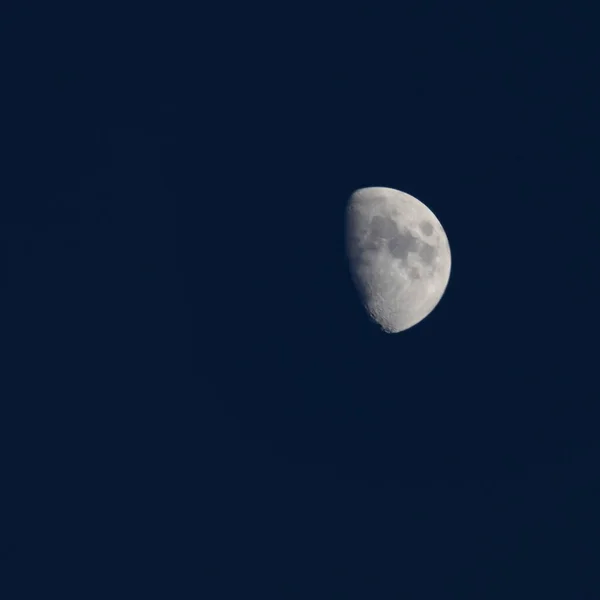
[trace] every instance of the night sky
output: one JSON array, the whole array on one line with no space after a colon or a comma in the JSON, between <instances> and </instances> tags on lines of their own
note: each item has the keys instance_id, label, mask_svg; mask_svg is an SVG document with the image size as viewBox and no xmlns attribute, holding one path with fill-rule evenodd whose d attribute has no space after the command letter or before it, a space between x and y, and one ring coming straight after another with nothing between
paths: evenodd
<instances>
[{"instance_id":1,"label":"night sky","mask_svg":"<svg viewBox=\"0 0 600 600\"><path fill-rule=\"evenodd\" d=\"M600 597L600 415L598 386L599 50L594 18L558 2L523 9L468 3L402 3L394 11L352 6L314 12L283 4L276 10L229 7L217 10L91 10L86 6L9 15L6 19L2 182L0 235L3 371L1 381L8 508L1 537L7 599L31 597L221 599L588 599ZM401 334L387 335L368 319L351 281L344 249L344 208L352 191L365 186L397 187L431 207L448 234L453 260L449 285L439 305L423 322Z\"/></svg>"}]
</instances>

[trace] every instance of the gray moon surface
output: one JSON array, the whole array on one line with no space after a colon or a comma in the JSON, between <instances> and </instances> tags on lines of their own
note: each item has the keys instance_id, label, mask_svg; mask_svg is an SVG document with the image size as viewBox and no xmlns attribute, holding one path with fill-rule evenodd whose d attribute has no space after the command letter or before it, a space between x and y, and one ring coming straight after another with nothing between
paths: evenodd
<instances>
[{"instance_id":1,"label":"gray moon surface","mask_svg":"<svg viewBox=\"0 0 600 600\"><path fill-rule=\"evenodd\" d=\"M451 254L447 236L439 220L427 206L409 194L387 187L367 187L355 191L348 201L346 217L346 247L352 277L364 306L370 317L387 333L397 333L411 328L430 314L440 301L448 285L451 268Z\"/></svg>"}]
</instances>

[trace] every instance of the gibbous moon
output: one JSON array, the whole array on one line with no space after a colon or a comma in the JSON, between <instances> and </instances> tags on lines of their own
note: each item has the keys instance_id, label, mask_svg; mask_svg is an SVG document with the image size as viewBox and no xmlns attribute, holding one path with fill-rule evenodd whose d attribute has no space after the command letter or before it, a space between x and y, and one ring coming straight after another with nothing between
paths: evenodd
<instances>
[{"instance_id":1,"label":"gibbous moon","mask_svg":"<svg viewBox=\"0 0 600 600\"><path fill-rule=\"evenodd\" d=\"M448 284L451 267L451 256L447 236L439 221L430 209L414 197L394 189L383 187L370 187L356 190L349 199L346 217L346 245L352 277L368 314L386 333L396 333L409 329L430 314L442 298Z\"/></svg>"}]
</instances>

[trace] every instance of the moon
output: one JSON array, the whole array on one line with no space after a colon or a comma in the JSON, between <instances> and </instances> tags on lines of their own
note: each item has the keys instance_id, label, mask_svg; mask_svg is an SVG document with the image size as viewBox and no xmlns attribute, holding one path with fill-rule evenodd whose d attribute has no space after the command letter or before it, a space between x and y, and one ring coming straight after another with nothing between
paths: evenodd
<instances>
[{"instance_id":1,"label":"moon","mask_svg":"<svg viewBox=\"0 0 600 600\"><path fill-rule=\"evenodd\" d=\"M439 220L427 206L409 194L388 187L367 187L356 190L348 201L346 216L346 248L352 277L367 313L387 333L397 333L411 328L430 314L440 301L448 284L451 268L451 254L447 236Z\"/></svg>"}]
</instances>

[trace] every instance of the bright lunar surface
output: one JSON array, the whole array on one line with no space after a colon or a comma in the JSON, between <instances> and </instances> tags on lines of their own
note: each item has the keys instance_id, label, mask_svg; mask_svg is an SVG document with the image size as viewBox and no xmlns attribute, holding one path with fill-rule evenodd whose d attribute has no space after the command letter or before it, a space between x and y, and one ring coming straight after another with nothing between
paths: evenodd
<instances>
[{"instance_id":1,"label":"bright lunar surface","mask_svg":"<svg viewBox=\"0 0 600 600\"><path fill-rule=\"evenodd\" d=\"M346 218L346 245L352 276L366 310L374 321L378 323L385 332L396 333L408 329L423 320L438 304L448 284L451 267L451 256L447 236L439 221L430 209L414 197L394 189L383 187L369 187L356 190L349 199Z\"/></svg>"}]
</instances>

